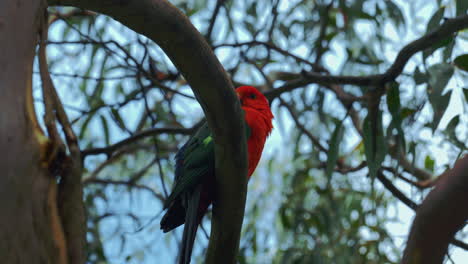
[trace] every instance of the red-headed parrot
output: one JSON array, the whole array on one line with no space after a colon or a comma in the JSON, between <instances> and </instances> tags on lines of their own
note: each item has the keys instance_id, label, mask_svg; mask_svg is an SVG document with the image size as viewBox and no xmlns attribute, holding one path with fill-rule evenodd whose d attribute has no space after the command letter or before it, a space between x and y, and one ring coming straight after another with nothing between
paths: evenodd
<instances>
[{"instance_id":1,"label":"red-headed parrot","mask_svg":"<svg viewBox=\"0 0 468 264\"><path fill-rule=\"evenodd\" d=\"M214 187L215 175L215 159L214 144L211 132L206 122L182 147L175 156L176 164L174 185L171 193L164 203L164 209L168 209L160 224L163 232L168 232L185 223L181 251L179 255L179 263L184 264L190 263L191 254L197 229L203 217L214 198L215 192ZM241 86L236 89L245 117L248 142L248 179L252 175L260 159L266 139L273 128L272 123L273 116L266 97L253 86Z\"/></svg>"}]
</instances>

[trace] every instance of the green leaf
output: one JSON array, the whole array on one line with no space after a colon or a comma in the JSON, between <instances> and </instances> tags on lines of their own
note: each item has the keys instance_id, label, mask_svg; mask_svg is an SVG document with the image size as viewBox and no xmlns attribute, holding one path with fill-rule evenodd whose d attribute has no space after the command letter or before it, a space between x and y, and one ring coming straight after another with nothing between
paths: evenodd
<instances>
[{"instance_id":1,"label":"green leaf","mask_svg":"<svg viewBox=\"0 0 468 264\"><path fill-rule=\"evenodd\" d=\"M424 164L425 168L426 169L432 172L434 171L434 168L435 162L430 156L426 156Z\"/></svg>"},{"instance_id":2,"label":"green leaf","mask_svg":"<svg viewBox=\"0 0 468 264\"><path fill-rule=\"evenodd\" d=\"M104 89L104 83L102 82L97 82L94 89L92 93L88 98L89 102L92 107L96 107L103 104L102 96Z\"/></svg>"},{"instance_id":3,"label":"green leaf","mask_svg":"<svg viewBox=\"0 0 468 264\"><path fill-rule=\"evenodd\" d=\"M331 32L325 35L324 40L328 42L330 42L334 37L338 35L338 32L334 31L335 32Z\"/></svg>"},{"instance_id":4,"label":"green leaf","mask_svg":"<svg viewBox=\"0 0 468 264\"><path fill-rule=\"evenodd\" d=\"M440 25L440 23L442 20L444 15L445 9L445 7L441 7L440 9L435 12L429 21L426 28L426 33L428 33L433 30Z\"/></svg>"},{"instance_id":5,"label":"green leaf","mask_svg":"<svg viewBox=\"0 0 468 264\"><path fill-rule=\"evenodd\" d=\"M435 95L440 96L451 78L453 74L454 70L453 66L449 64L445 63L441 63L439 64L435 64L428 68L429 78L429 84L431 88L430 89L431 93Z\"/></svg>"},{"instance_id":6,"label":"green leaf","mask_svg":"<svg viewBox=\"0 0 468 264\"><path fill-rule=\"evenodd\" d=\"M330 143L328 154L328 157L326 167L326 176L328 179L331 175L336 164L338 158L339 150L339 146L341 141L343 137L343 129L342 122L338 122L340 123L337 123L334 131L331 138Z\"/></svg>"},{"instance_id":7,"label":"green leaf","mask_svg":"<svg viewBox=\"0 0 468 264\"><path fill-rule=\"evenodd\" d=\"M434 132L437 128L439 124L439 123L445 112L448 106L450 99L451 93L452 95L451 91L446 94L442 96L431 96L429 97L429 101L431 102L433 109L433 120L431 124L431 127Z\"/></svg>"},{"instance_id":8,"label":"green leaf","mask_svg":"<svg viewBox=\"0 0 468 264\"><path fill-rule=\"evenodd\" d=\"M121 117L118 110L114 108L112 108L111 111L111 115L113 119L119 128L120 128L124 131L128 131L127 130L125 123Z\"/></svg>"},{"instance_id":9,"label":"green leaf","mask_svg":"<svg viewBox=\"0 0 468 264\"><path fill-rule=\"evenodd\" d=\"M191 8L187 10L186 13L187 16L190 17L197 13L199 10L200 12L200 10L192 8Z\"/></svg>"},{"instance_id":10,"label":"green leaf","mask_svg":"<svg viewBox=\"0 0 468 264\"><path fill-rule=\"evenodd\" d=\"M410 108L406 107L405 107L401 109L401 113L402 119L404 119L412 115L418 111L415 109Z\"/></svg>"},{"instance_id":11,"label":"green leaf","mask_svg":"<svg viewBox=\"0 0 468 264\"><path fill-rule=\"evenodd\" d=\"M255 25L248 21L245 21L244 24L249 33L251 33L251 35L255 35L256 30Z\"/></svg>"},{"instance_id":12,"label":"green leaf","mask_svg":"<svg viewBox=\"0 0 468 264\"><path fill-rule=\"evenodd\" d=\"M101 124L103 129L105 141L106 145L110 145L110 143L109 130L107 120L103 115L100 115Z\"/></svg>"},{"instance_id":13,"label":"green leaf","mask_svg":"<svg viewBox=\"0 0 468 264\"><path fill-rule=\"evenodd\" d=\"M363 126L363 137L365 154L368 165L369 171L371 178L375 178L378 170L385 157L387 150L383 131L382 122L382 113L380 110L377 114L377 118L375 121L371 121L370 114L365 118Z\"/></svg>"},{"instance_id":14,"label":"green leaf","mask_svg":"<svg viewBox=\"0 0 468 264\"><path fill-rule=\"evenodd\" d=\"M428 78L428 76L424 73L422 73L419 69L419 67L416 67L414 72L413 75L413 76L415 83L419 85L420 84L427 82Z\"/></svg>"},{"instance_id":15,"label":"green leaf","mask_svg":"<svg viewBox=\"0 0 468 264\"><path fill-rule=\"evenodd\" d=\"M368 165L371 176L375 175L374 166L374 156L375 143L373 139L373 132L371 128L370 120L368 115L364 120L363 123L363 134L364 150Z\"/></svg>"},{"instance_id":16,"label":"green leaf","mask_svg":"<svg viewBox=\"0 0 468 264\"><path fill-rule=\"evenodd\" d=\"M79 139L83 139L86 131L89 124L89 123L96 113L96 111L94 111L90 113L85 120L82 125L81 128L79 135Z\"/></svg>"},{"instance_id":17,"label":"green leaf","mask_svg":"<svg viewBox=\"0 0 468 264\"><path fill-rule=\"evenodd\" d=\"M466 14L466 13L468 9L468 1L464 0L456 0L456 16L460 16L461 15Z\"/></svg>"},{"instance_id":18,"label":"green leaf","mask_svg":"<svg viewBox=\"0 0 468 264\"><path fill-rule=\"evenodd\" d=\"M369 20L375 20L375 16L371 15L368 13L362 10L357 14L357 17L362 19Z\"/></svg>"},{"instance_id":19,"label":"green leaf","mask_svg":"<svg viewBox=\"0 0 468 264\"><path fill-rule=\"evenodd\" d=\"M253 17L257 17L257 1L254 1L249 7L246 11L247 14Z\"/></svg>"},{"instance_id":20,"label":"green leaf","mask_svg":"<svg viewBox=\"0 0 468 264\"><path fill-rule=\"evenodd\" d=\"M429 21L426 28L426 33L430 32L439 26L443 18L445 10L445 7L441 7L440 9L435 12ZM447 37L449 38L442 39L435 43L429 48L425 50L423 50L423 60L427 60L425 59L430 56L434 51L440 48L448 45L454 41L454 37Z\"/></svg>"},{"instance_id":21,"label":"green leaf","mask_svg":"<svg viewBox=\"0 0 468 264\"><path fill-rule=\"evenodd\" d=\"M449 122L444 132L448 137L449 140L456 146L462 150L465 150L466 148L466 143L463 142L459 140L455 131L455 130L459 123L460 119L460 115L457 115Z\"/></svg>"},{"instance_id":22,"label":"green leaf","mask_svg":"<svg viewBox=\"0 0 468 264\"><path fill-rule=\"evenodd\" d=\"M392 115L397 114L399 114L400 108L400 102L399 89L398 84L394 83L392 83L390 88L387 91L387 105L389 110Z\"/></svg>"},{"instance_id":23,"label":"green leaf","mask_svg":"<svg viewBox=\"0 0 468 264\"><path fill-rule=\"evenodd\" d=\"M392 120L389 126L390 131L394 127L397 131L397 142L400 147L405 151L405 139L403 130L401 126L402 120L400 97L399 87L397 83L392 83L390 88L387 91L387 104L389 111L392 116ZM390 132L387 136L391 136Z\"/></svg>"},{"instance_id":24,"label":"green leaf","mask_svg":"<svg viewBox=\"0 0 468 264\"><path fill-rule=\"evenodd\" d=\"M450 120L450 121L447 126L445 130L446 133L452 134L453 133L454 135L455 128L458 126L459 122L459 115L456 116Z\"/></svg>"},{"instance_id":25,"label":"green leaf","mask_svg":"<svg viewBox=\"0 0 468 264\"><path fill-rule=\"evenodd\" d=\"M291 228L292 225L290 220L288 216L286 211L287 209L283 207L279 210L280 214L280 217L282 225L287 229Z\"/></svg>"},{"instance_id":26,"label":"green leaf","mask_svg":"<svg viewBox=\"0 0 468 264\"><path fill-rule=\"evenodd\" d=\"M445 61L449 61L451 59L453 50L454 49L455 43L454 38L452 42L451 40L446 46L443 51L443 60Z\"/></svg>"},{"instance_id":27,"label":"green leaf","mask_svg":"<svg viewBox=\"0 0 468 264\"><path fill-rule=\"evenodd\" d=\"M455 57L454 63L456 67L460 68L460 69L468 72L468 54L465 54L461 55L456 58Z\"/></svg>"},{"instance_id":28,"label":"green leaf","mask_svg":"<svg viewBox=\"0 0 468 264\"><path fill-rule=\"evenodd\" d=\"M290 29L289 27L284 25L285 24L280 24L279 27L279 29L285 37L288 37L290 34Z\"/></svg>"},{"instance_id":29,"label":"green leaf","mask_svg":"<svg viewBox=\"0 0 468 264\"><path fill-rule=\"evenodd\" d=\"M386 3L389 13L389 17L394 21L395 25L399 27L400 26L405 24L405 20L402 12L398 6L391 1L387 1L384 3Z\"/></svg>"},{"instance_id":30,"label":"green leaf","mask_svg":"<svg viewBox=\"0 0 468 264\"><path fill-rule=\"evenodd\" d=\"M453 66L449 64L442 63L440 64L432 65L428 70L430 76L428 90L427 88L428 97L433 109L433 119L431 125L433 131L437 128L442 117L447 107L450 100L451 92L444 95L442 95L444 89L448 83L452 76L454 71Z\"/></svg>"},{"instance_id":31,"label":"green leaf","mask_svg":"<svg viewBox=\"0 0 468 264\"><path fill-rule=\"evenodd\" d=\"M461 90L463 91L465 98L465 102L468 101L468 88L466 87Z\"/></svg>"},{"instance_id":32,"label":"green leaf","mask_svg":"<svg viewBox=\"0 0 468 264\"><path fill-rule=\"evenodd\" d=\"M382 116L382 112L379 111L379 115L377 121L377 134L376 143L377 141L376 150L376 155L375 162L376 160L376 165L377 165L379 169L382 162L383 162L387 153L387 148L385 140L385 136L383 131Z\"/></svg>"}]
</instances>

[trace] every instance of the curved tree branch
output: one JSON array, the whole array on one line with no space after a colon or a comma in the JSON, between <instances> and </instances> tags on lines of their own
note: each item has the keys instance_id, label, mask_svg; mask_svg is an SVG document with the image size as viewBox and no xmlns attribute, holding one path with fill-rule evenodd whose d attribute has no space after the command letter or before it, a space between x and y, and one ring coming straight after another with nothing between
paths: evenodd
<instances>
[{"instance_id":1,"label":"curved tree branch","mask_svg":"<svg viewBox=\"0 0 468 264\"><path fill-rule=\"evenodd\" d=\"M154 41L161 47L184 76L192 88L205 113L208 123L214 134L216 159L216 170L217 180L216 186L219 194L214 204L212 229L206 263L235 263L238 250L246 196L247 170L246 137L242 120L242 112L230 80L208 44L184 14L167 1L161 0L49 0L49 5L69 5L94 11L108 15L135 31L146 36Z\"/></svg>"},{"instance_id":2,"label":"curved tree branch","mask_svg":"<svg viewBox=\"0 0 468 264\"><path fill-rule=\"evenodd\" d=\"M448 244L452 241L456 232L463 227L468 218L468 210L465 205L468 198L468 155L456 162L454 168L444 173L434 189L430 193L416 211L416 215L410 233L402 261L403 264L409 263L414 264L422 263L426 264L437 263L442 263L448 248Z\"/></svg>"},{"instance_id":3,"label":"curved tree branch","mask_svg":"<svg viewBox=\"0 0 468 264\"><path fill-rule=\"evenodd\" d=\"M468 15L462 15L455 18L448 19L440 26L434 30L418 39L413 41L405 46L398 54L395 60L385 73L366 76L341 76L325 75L313 72L303 72L302 77L298 79L288 82L282 86L266 93L267 98L272 99L277 97L282 93L291 91L309 84L315 83L323 85L338 84L349 84L361 86L367 86L378 87L383 90L385 82L386 83L394 81L402 72L406 64L411 57L418 52L427 49L442 40L448 38L458 31L468 28Z\"/></svg>"}]
</instances>

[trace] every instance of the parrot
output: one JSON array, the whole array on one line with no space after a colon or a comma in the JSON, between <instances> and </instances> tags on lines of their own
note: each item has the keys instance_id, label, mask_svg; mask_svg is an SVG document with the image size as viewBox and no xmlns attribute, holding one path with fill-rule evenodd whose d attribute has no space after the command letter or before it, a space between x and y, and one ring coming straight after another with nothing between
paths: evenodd
<instances>
[{"instance_id":1,"label":"parrot","mask_svg":"<svg viewBox=\"0 0 468 264\"><path fill-rule=\"evenodd\" d=\"M173 188L170 194L163 204L163 209L167 210L160 223L160 227L164 233L168 232L185 223L181 247L178 259L178 264L190 264L192 250L198 226L215 197L215 154L212 133L205 122L185 144L178 151L175 156L175 172ZM257 166L262 154L265 142L273 128L272 121L274 117L271 111L267 98L253 86L241 86L235 89L245 116L247 141L248 171L247 175L248 180Z\"/></svg>"}]
</instances>

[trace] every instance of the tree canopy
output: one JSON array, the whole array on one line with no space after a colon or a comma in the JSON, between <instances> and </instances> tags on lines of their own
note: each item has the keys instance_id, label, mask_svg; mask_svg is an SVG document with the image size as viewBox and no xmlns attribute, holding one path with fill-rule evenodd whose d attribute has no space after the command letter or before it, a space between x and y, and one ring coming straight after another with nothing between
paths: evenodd
<instances>
[{"instance_id":1,"label":"tree canopy","mask_svg":"<svg viewBox=\"0 0 468 264\"><path fill-rule=\"evenodd\" d=\"M238 263L399 263L402 259L412 218L411 214L399 214L407 207L415 211L437 184L442 191L444 175L450 175L457 159L465 165L468 136L467 124L468 18L466 1L378 1L374 0L332 1L296 1L260 0L224 1L189 0L172 2L202 34L222 64L234 86L254 85L269 98L275 117L274 132L269 140L260 165L250 181L238 257ZM161 47L170 49L172 45L184 45L187 63L193 59L190 54L199 50L188 43L164 43L163 33L176 30L177 25L163 29L151 28L151 17L134 12L130 3L126 14L85 2L69 0L60 2L78 7L60 7L50 0L47 48L48 68L80 146L83 165L84 197L87 215L87 258L90 263L148 263L172 261L176 258L181 232L164 235L159 229L162 205L170 190L174 168L174 154L204 118L204 113L189 85L192 80L200 82L213 76L194 76L180 70L181 59L171 60ZM203 263L208 245L211 215L204 220L198 234L193 258L196 263ZM40 117L46 112L39 73L39 63L35 63L33 81L35 104ZM447 260L453 250L467 257L466 229L452 236L448 253L441 256ZM160 32L161 42L158 46L146 32ZM447 234L463 228L450 229L450 215L446 215ZM124 24L123 17L136 21L132 28ZM467 210L460 200L454 199L461 213ZM396 232L399 221L404 223L404 235ZM439 223L429 215L421 221ZM420 242L430 247L431 240Z\"/></svg>"}]
</instances>

